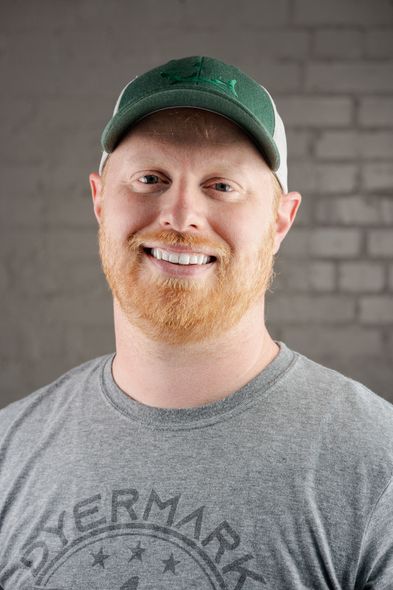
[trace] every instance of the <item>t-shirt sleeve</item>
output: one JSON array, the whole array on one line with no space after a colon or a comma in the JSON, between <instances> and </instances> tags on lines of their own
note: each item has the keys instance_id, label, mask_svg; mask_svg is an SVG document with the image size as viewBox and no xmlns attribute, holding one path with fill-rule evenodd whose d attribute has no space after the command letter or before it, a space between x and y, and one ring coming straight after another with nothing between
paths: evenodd
<instances>
[{"instance_id":1,"label":"t-shirt sleeve","mask_svg":"<svg viewBox=\"0 0 393 590\"><path fill-rule=\"evenodd\" d=\"M371 513L363 535L359 561L357 583L355 587L361 590L393 590L393 475L379 497Z\"/></svg>"}]
</instances>

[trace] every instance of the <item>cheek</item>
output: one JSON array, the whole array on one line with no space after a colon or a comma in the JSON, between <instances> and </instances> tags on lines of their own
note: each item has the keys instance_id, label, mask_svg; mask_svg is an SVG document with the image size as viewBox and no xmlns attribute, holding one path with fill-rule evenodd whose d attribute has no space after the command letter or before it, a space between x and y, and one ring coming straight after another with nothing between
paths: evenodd
<instances>
[{"instance_id":1,"label":"cheek","mask_svg":"<svg viewBox=\"0 0 393 590\"><path fill-rule=\"evenodd\" d=\"M234 250L240 254L249 252L257 248L262 238L264 230L264 226L263 221L260 221L257 212L249 212L246 214L245 212L237 211L236 215L232 215L230 220L225 223L225 238Z\"/></svg>"},{"instance_id":2,"label":"cheek","mask_svg":"<svg viewBox=\"0 0 393 590\"><path fill-rule=\"evenodd\" d=\"M111 232L120 239L124 238L125 239L130 235L143 229L149 222L146 210L142 205L121 196L123 195L118 195L119 198L108 200L104 211L105 221L107 225L111 227Z\"/></svg>"}]
</instances>

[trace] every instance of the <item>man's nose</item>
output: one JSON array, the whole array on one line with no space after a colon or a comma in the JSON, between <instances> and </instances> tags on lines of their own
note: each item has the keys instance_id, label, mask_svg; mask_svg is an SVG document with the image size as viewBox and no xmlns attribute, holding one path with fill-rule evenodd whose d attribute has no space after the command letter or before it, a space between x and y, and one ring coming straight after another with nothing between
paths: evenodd
<instances>
[{"instance_id":1,"label":"man's nose","mask_svg":"<svg viewBox=\"0 0 393 590\"><path fill-rule=\"evenodd\" d=\"M160 224L166 228L170 227L177 231L182 232L190 228L197 229L204 227L206 223L206 196L202 195L202 190L198 187L190 182L173 183L165 192L161 197L159 219Z\"/></svg>"}]
</instances>

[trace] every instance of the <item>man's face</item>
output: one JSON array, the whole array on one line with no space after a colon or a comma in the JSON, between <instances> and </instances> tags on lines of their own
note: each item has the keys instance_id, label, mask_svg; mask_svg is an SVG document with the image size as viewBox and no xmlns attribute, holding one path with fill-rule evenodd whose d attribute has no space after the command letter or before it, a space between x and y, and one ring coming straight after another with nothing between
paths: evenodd
<instances>
[{"instance_id":1,"label":"man's face","mask_svg":"<svg viewBox=\"0 0 393 590\"><path fill-rule=\"evenodd\" d=\"M219 115L195 109L172 109L152 114L136 125L112 154L104 174L104 183L100 190L102 207L98 237L102 267L111 290L126 318L154 340L178 346L216 338L235 326L253 305L263 306L264 293L270 286L273 276L273 257L278 248L275 244L275 220L273 216L274 184L272 174L253 144L239 127ZM144 249L154 247L166 250L177 246L211 254L216 259L208 265L184 266L156 260Z\"/></svg>"}]
</instances>

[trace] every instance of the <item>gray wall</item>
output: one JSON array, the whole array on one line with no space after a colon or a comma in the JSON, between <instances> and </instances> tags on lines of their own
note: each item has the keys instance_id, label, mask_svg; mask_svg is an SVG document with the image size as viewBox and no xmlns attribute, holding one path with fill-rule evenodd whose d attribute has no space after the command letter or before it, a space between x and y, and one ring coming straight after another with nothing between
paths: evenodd
<instances>
[{"instance_id":1,"label":"gray wall","mask_svg":"<svg viewBox=\"0 0 393 590\"><path fill-rule=\"evenodd\" d=\"M1 81L0 204L1 381L0 406L22 397L81 362L114 350L111 295L100 268L97 246L97 227L88 186L88 172L97 169L100 155L99 138L120 90L134 75L170 59L188 55L212 55L239 66L262 83L274 94L288 131L290 189L302 192L303 200L295 224L282 245L276 267L275 291L267 295L267 323L271 334L311 358L360 381L393 403L393 6L390 0L94 0L2 0L0 7L0 77Z\"/></svg>"}]
</instances>

